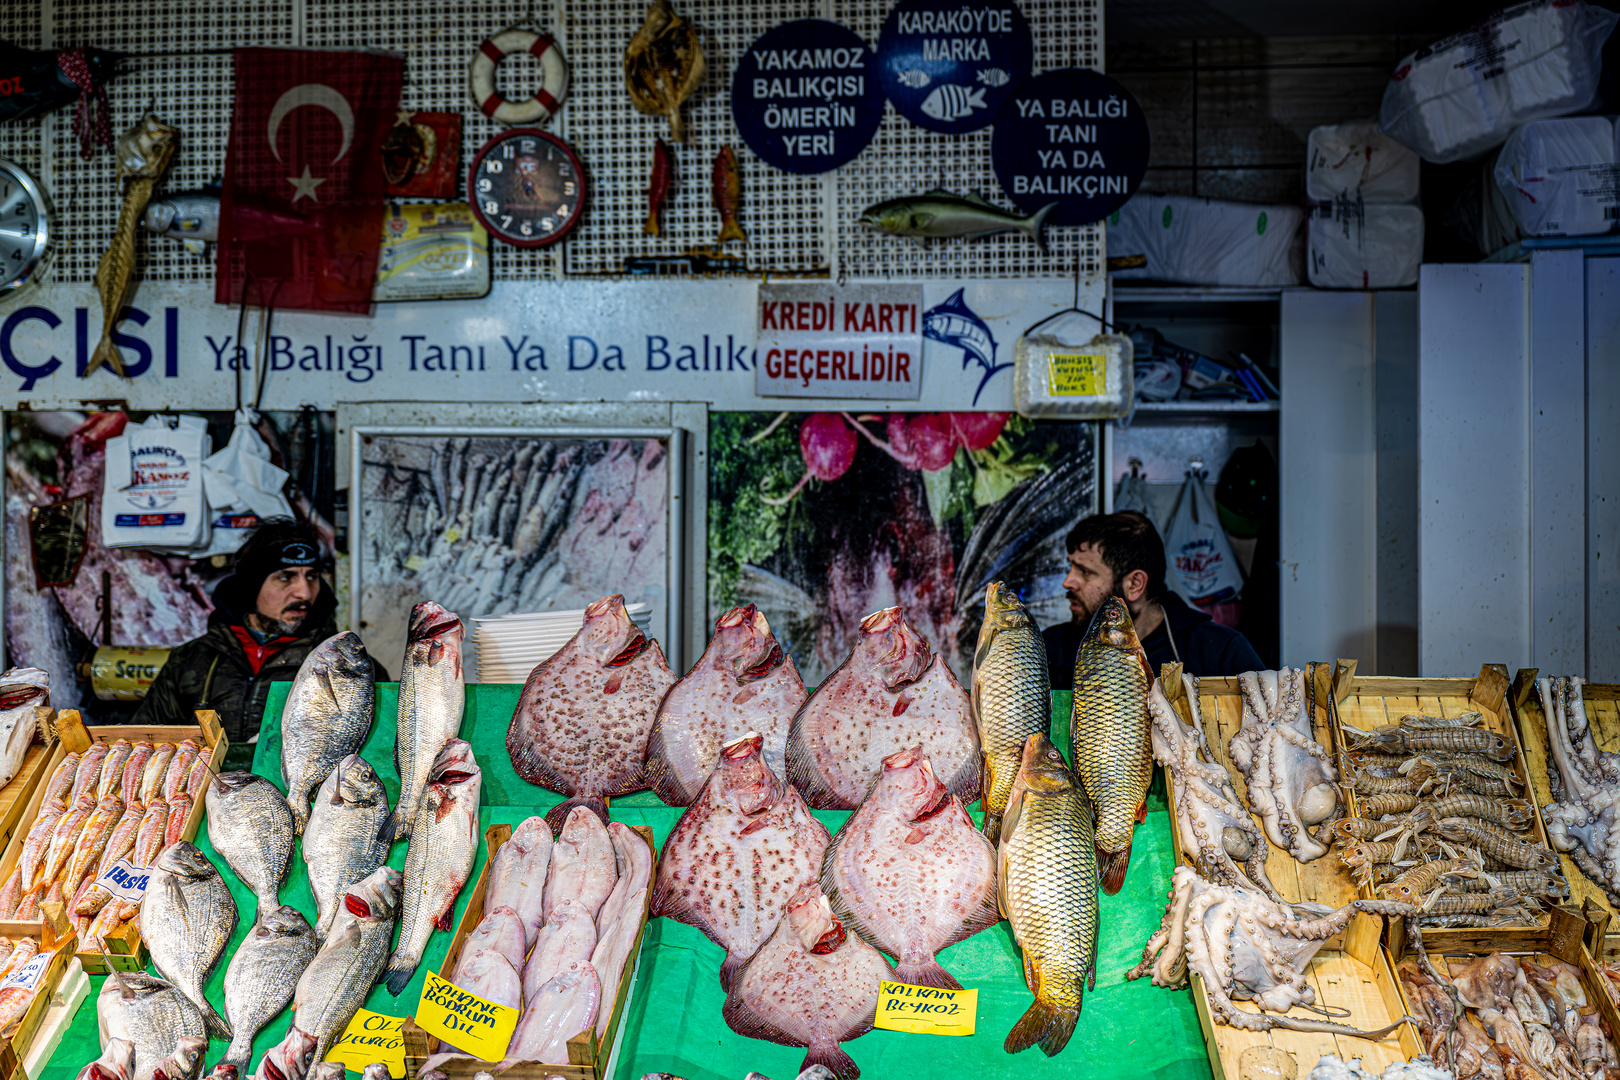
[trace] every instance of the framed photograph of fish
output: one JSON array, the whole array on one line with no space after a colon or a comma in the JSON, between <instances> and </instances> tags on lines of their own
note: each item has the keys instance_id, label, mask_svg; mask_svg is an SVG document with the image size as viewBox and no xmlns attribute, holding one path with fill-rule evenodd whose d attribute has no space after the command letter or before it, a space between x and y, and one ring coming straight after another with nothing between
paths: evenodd
<instances>
[{"instance_id":1,"label":"framed photograph of fish","mask_svg":"<svg viewBox=\"0 0 1620 1080\"><path fill-rule=\"evenodd\" d=\"M453 199L457 193L463 117L459 113L398 111L381 149L389 198L414 198Z\"/></svg>"},{"instance_id":2,"label":"framed photograph of fish","mask_svg":"<svg viewBox=\"0 0 1620 1080\"><path fill-rule=\"evenodd\" d=\"M883 24L877 47L879 83L898 112L920 128L947 134L962 134L990 125L1010 92L1032 72L1033 40L1028 22L1013 0L987 0L966 4L937 0L897 0Z\"/></svg>"}]
</instances>

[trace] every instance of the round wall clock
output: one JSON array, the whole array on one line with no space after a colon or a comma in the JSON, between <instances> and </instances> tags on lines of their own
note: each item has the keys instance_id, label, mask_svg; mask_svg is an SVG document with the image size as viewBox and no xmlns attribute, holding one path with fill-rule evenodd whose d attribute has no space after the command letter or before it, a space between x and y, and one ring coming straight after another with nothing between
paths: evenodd
<instances>
[{"instance_id":1,"label":"round wall clock","mask_svg":"<svg viewBox=\"0 0 1620 1080\"><path fill-rule=\"evenodd\" d=\"M560 240L576 225L588 197L588 180L576 155L566 143L550 133L534 128L512 128L493 137L477 153L470 168L467 194L476 216L492 236L515 246L536 249Z\"/></svg>"},{"instance_id":2,"label":"round wall clock","mask_svg":"<svg viewBox=\"0 0 1620 1080\"><path fill-rule=\"evenodd\" d=\"M43 188L33 176L15 162L0 157L0 306L6 306L38 284L48 270L55 240L51 207Z\"/></svg>"}]
</instances>

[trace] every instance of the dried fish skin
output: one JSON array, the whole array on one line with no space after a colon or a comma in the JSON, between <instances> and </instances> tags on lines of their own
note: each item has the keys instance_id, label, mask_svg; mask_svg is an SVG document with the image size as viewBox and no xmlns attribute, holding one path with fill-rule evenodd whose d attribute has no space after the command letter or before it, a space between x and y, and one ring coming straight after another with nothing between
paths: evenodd
<instances>
[{"instance_id":1,"label":"dried fish skin","mask_svg":"<svg viewBox=\"0 0 1620 1080\"><path fill-rule=\"evenodd\" d=\"M676 14L668 0L653 0L643 23L626 47L623 62L626 90L636 108L647 115L663 115L669 119L672 140L683 144L689 142L681 107L702 82L706 69L705 59L697 31L690 22Z\"/></svg>"}]
</instances>

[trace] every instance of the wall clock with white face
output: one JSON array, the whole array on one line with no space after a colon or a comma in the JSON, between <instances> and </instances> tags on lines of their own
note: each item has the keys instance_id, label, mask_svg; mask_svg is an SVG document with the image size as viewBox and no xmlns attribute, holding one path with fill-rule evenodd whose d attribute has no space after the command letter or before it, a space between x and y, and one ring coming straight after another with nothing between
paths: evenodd
<instances>
[{"instance_id":1,"label":"wall clock with white face","mask_svg":"<svg viewBox=\"0 0 1620 1080\"><path fill-rule=\"evenodd\" d=\"M48 270L55 243L53 213L44 189L31 174L13 161L0 157L0 308L9 307L38 284Z\"/></svg>"}]
</instances>

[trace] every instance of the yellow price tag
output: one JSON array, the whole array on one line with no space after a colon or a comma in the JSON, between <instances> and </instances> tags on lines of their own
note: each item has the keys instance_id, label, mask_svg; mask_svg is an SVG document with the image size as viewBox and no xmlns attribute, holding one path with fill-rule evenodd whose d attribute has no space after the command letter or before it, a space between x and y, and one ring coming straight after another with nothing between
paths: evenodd
<instances>
[{"instance_id":1,"label":"yellow price tag","mask_svg":"<svg viewBox=\"0 0 1620 1080\"><path fill-rule=\"evenodd\" d=\"M975 1033L977 996L977 989L947 990L914 986L887 980L880 980L880 992L875 1023L876 1028L914 1033L950 1036L970 1036Z\"/></svg>"},{"instance_id":2,"label":"yellow price tag","mask_svg":"<svg viewBox=\"0 0 1620 1080\"><path fill-rule=\"evenodd\" d=\"M1106 356L1095 354L1052 354L1049 358L1049 393L1054 396L1095 396L1103 394L1106 389Z\"/></svg>"},{"instance_id":3,"label":"yellow price tag","mask_svg":"<svg viewBox=\"0 0 1620 1080\"><path fill-rule=\"evenodd\" d=\"M381 1062L387 1065L390 1076L403 1080L406 1074L404 1049L401 1030L403 1019L372 1012L362 1008L356 1014L340 1037L333 1043L324 1060L342 1064L346 1069L359 1073L368 1065Z\"/></svg>"},{"instance_id":4,"label":"yellow price tag","mask_svg":"<svg viewBox=\"0 0 1620 1080\"><path fill-rule=\"evenodd\" d=\"M419 1027L480 1060L495 1062L504 1059L519 1018L519 1009L488 1002L431 972L426 977L415 1020Z\"/></svg>"}]
</instances>

